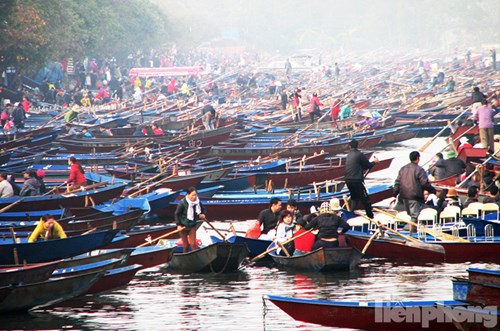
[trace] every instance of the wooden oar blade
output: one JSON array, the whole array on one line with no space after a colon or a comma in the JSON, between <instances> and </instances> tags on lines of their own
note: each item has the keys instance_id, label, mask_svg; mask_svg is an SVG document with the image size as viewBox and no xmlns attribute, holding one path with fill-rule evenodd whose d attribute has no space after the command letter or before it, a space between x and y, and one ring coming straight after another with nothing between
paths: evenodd
<instances>
[{"instance_id":1,"label":"wooden oar blade","mask_svg":"<svg viewBox=\"0 0 500 331\"><path fill-rule=\"evenodd\" d=\"M444 247L438 244L431 244L423 242L406 241L405 245L412 247L414 247L420 249L432 251L436 253L443 254L445 254L445 250Z\"/></svg>"}]
</instances>

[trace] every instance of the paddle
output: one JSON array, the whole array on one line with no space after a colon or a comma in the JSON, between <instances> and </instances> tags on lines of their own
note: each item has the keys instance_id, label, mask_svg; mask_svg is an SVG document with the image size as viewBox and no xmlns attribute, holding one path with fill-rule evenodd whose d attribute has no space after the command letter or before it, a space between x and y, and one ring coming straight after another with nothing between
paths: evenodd
<instances>
[{"instance_id":1,"label":"paddle","mask_svg":"<svg viewBox=\"0 0 500 331\"><path fill-rule=\"evenodd\" d=\"M273 246L275 247L269 249L250 260L252 263L257 261L264 257L269 253L279 248L279 246L277 245ZM301 237L308 233L312 232L315 229L310 229L298 235L288 239L280 244L285 245L295 240L296 239Z\"/></svg>"},{"instance_id":2,"label":"paddle","mask_svg":"<svg viewBox=\"0 0 500 331\"><path fill-rule=\"evenodd\" d=\"M7 211L16 205L24 201L25 198L22 198L6 206L1 209L0 210L0 214L3 213Z\"/></svg>"},{"instance_id":3,"label":"paddle","mask_svg":"<svg viewBox=\"0 0 500 331\"><path fill-rule=\"evenodd\" d=\"M367 216L359 212L354 212L355 214L364 218L378 226L380 228L382 228L391 233L403 238L408 241L405 243L409 246L413 246L420 249L432 251L443 254L445 254L445 250L442 246L433 244L428 244L421 241L412 237L402 234L388 227L380 222L370 218Z\"/></svg>"},{"instance_id":4,"label":"paddle","mask_svg":"<svg viewBox=\"0 0 500 331\"><path fill-rule=\"evenodd\" d=\"M203 221L207 223L223 240L225 242L227 242L227 240L225 236L215 227L205 218Z\"/></svg>"},{"instance_id":5,"label":"paddle","mask_svg":"<svg viewBox=\"0 0 500 331\"><path fill-rule=\"evenodd\" d=\"M437 239L451 241L463 242L467 242L469 241L462 238L461 238L445 233L438 234L434 229L431 229L426 227L422 227L427 234L431 235ZM418 227L419 226L415 222L406 220L386 211L382 210L378 208L374 208L374 210L383 214L394 218L398 220L406 223L410 225Z\"/></svg>"},{"instance_id":6,"label":"paddle","mask_svg":"<svg viewBox=\"0 0 500 331\"><path fill-rule=\"evenodd\" d=\"M137 248L146 246L151 244L159 240L169 236L180 232L184 230L185 228L186 227L182 227L175 230L162 235L156 238L146 242L137 246Z\"/></svg>"},{"instance_id":7,"label":"paddle","mask_svg":"<svg viewBox=\"0 0 500 331\"><path fill-rule=\"evenodd\" d=\"M362 251L360 252L364 255L368 248L371 244L374 239L380 232L380 228L378 228L373 234L365 245Z\"/></svg>"},{"instance_id":8,"label":"paddle","mask_svg":"<svg viewBox=\"0 0 500 331\"><path fill-rule=\"evenodd\" d=\"M422 146L419 149L420 152L422 152L426 150L434 141L436 139L449 127L467 112L468 112L469 108L468 108L465 110L457 116L454 120L449 123L444 127L432 138Z\"/></svg>"}]
</instances>

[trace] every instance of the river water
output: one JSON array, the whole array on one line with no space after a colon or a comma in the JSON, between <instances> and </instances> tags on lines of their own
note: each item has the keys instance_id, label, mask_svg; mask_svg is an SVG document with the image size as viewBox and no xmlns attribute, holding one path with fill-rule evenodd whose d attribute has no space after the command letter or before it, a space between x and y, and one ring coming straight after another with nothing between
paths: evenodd
<instances>
[{"instance_id":1,"label":"river water","mask_svg":"<svg viewBox=\"0 0 500 331\"><path fill-rule=\"evenodd\" d=\"M428 264L418 265L393 263L380 259L363 260L358 268L350 273L293 273L280 270L270 264L244 267L241 271L231 274L189 275L169 274L160 267L140 271L127 287L105 294L77 298L58 306L17 315L0 316L0 329L87 330L273 330L331 330L320 326L295 321L271 303L262 301L263 294L269 294L316 299L356 301L380 300L443 300L452 298L452 287L450 277L455 276L465 276L467 267L482 267L498 269L498 265L472 262L461 264ZM407 163L409 152L424 144L427 140L422 138L391 146L390 150L379 147L375 148L378 158L396 157L391 169L369 175L368 183L392 182L401 166ZM443 141L439 140L421 155L422 164L443 146ZM236 230L244 230L250 222L235 223ZM227 223L215 222L217 227L227 227Z\"/></svg>"}]
</instances>

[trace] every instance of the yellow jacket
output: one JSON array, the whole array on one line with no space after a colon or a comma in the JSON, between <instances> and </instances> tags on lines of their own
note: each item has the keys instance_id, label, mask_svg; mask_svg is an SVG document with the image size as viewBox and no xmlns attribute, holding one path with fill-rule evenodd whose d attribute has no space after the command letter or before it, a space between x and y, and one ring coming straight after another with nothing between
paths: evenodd
<instances>
[{"instance_id":1,"label":"yellow jacket","mask_svg":"<svg viewBox=\"0 0 500 331\"><path fill-rule=\"evenodd\" d=\"M28 239L28 242L34 242L38 240L40 238L43 240L45 240L47 232L47 227L45 226L45 222L41 221L40 221ZM54 222L54 226L53 226L52 230L47 239L52 239L67 238L67 236L64 231L62 227L58 222Z\"/></svg>"}]
</instances>

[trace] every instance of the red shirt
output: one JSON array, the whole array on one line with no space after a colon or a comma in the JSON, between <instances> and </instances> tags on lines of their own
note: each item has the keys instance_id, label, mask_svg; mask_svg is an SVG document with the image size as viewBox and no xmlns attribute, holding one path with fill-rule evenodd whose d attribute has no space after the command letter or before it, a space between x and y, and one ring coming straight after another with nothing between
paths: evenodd
<instances>
[{"instance_id":1,"label":"red shirt","mask_svg":"<svg viewBox=\"0 0 500 331\"><path fill-rule=\"evenodd\" d=\"M330 117L334 119L335 120L337 120L341 109L340 110L340 106L338 104L334 104L336 105L332 106Z\"/></svg>"},{"instance_id":2,"label":"red shirt","mask_svg":"<svg viewBox=\"0 0 500 331\"><path fill-rule=\"evenodd\" d=\"M70 172L70 176L67 182L69 183L80 184L86 184L87 180L84 173L80 170L80 168L79 164L75 163L71 165Z\"/></svg>"},{"instance_id":3,"label":"red shirt","mask_svg":"<svg viewBox=\"0 0 500 331\"><path fill-rule=\"evenodd\" d=\"M164 133L164 132L161 128L158 128L154 129L153 133L156 135L163 135Z\"/></svg>"},{"instance_id":4,"label":"red shirt","mask_svg":"<svg viewBox=\"0 0 500 331\"><path fill-rule=\"evenodd\" d=\"M296 249L307 252L311 250L316 238L314 234L310 232L294 240L294 245L295 249ZM295 233L293 237L296 237L307 230L301 229Z\"/></svg>"},{"instance_id":5,"label":"red shirt","mask_svg":"<svg viewBox=\"0 0 500 331\"><path fill-rule=\"evenodd\" d=\"M318 107L323 105L317 96L313 96L310 101L309 113L311 113L315 110L314 109L316 103Z\"/></svg>"}]
</instances>

